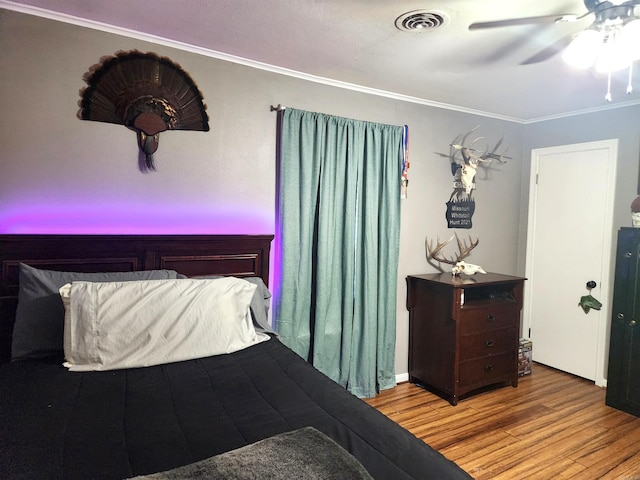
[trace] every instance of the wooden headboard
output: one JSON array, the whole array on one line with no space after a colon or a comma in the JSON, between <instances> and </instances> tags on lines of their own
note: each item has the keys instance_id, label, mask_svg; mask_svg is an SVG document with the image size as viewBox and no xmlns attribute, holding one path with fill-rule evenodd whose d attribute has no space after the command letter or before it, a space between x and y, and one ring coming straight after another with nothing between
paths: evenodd
<instances>
[{"instance_id":1,"label":"wooden headboard","mask_svg":"<svg viewBox=\"0 0 640 480\"><path fill-rule=\"evenodd\" d=\"M112 272L169 269L190 277L209 275L244 276L260 276L268 286L270 248L273 235L45 235L0 235L0 364L10 360L11 340L18 298L19 280L19 263L25 263L36 268L63 271L88 272Z\"/></svg>"}]
</instances>

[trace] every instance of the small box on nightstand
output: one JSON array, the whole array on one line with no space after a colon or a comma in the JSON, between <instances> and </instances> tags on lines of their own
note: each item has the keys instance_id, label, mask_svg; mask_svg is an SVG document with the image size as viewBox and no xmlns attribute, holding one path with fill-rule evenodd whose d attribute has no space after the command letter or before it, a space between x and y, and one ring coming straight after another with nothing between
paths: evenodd
<instances>
[{"instance_id":1,"label":"small box on nightstand","mask_svg":"<svg viewBox=\"0 0 640 480\"><path fill-rule=\"evenodd\" d=\"M530 339L520 338L519 342L518 359L518 372L519 376L531 374L532 352L532 343Z\"/></svg>"}]
</instances>

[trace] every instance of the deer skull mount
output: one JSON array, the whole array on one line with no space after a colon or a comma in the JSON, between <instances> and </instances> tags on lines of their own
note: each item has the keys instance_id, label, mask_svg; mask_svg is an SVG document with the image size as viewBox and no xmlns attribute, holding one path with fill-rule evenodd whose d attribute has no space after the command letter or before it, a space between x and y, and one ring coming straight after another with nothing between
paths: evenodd
<instances>
[{"instance_id":1,"label":"deer skull mount","mask_svg":"<svg viewBox=\"0 0 640 480\"><path fill-rule=\"evenodd\" d=\"M448 240L442 242L437 238L435 248L426 236L425 241L425 245L427 253L427 261L443 272L442 264L448 264L453 266L451 272L454 276L463 273L467 275L472 275L478 273L486 274L486 271L480 266L464 262L463 259L469 256L471 252L479 243L478 237L474 242L469 235L469 242L461 241L457 234L453 234ZM458 249L457 255L444 256L443 250L448 244L452 242L455 237ZM434 261L438 264L436 265L432 262Z\"/></svg>"},{"instance_id":2,"label":"deer skull mount","mask_svg":"<svg viewBox=\"0 0 640 480\"><path fill-rule=\"evenodd\" d=\"M474 144L483 138L479 137L469 143L468 139L479 126L477 126L463 135L459 135L450 145L449 159L451 163L451 172L453 176L453 190L447 204L446 216L449 228L463 228L468 229L472 228L472 218L475 211L475 201L472 194L476 186L476 175L479 167L487 169L495 161L501 164L506 163L506 151L499 153L503 138L498 141L492 149L487 148L483 151L472 148Z\"/></svg>"},{"instance_id":3,"label":"deer skull mount","mask_svg":"<svg viewBox=\"0 0 640 480\"><path fill-rule=\"evenodd\" d=\"M488 147L483 151L473 148L474 144L484 137L478 137L466 145L469 136L479 128L479 125L462 136L458 136L450 146L450 154L451 168L454 179L454 186L451 198L461 199L463 195L469 198L476 186L475 179L478 168L483 166L488 167L495 161L501 164L506 163L506 150L501 153L497 153L503 143L504 137L502 137L490 151Z\"/></svg>"}]
</instances>

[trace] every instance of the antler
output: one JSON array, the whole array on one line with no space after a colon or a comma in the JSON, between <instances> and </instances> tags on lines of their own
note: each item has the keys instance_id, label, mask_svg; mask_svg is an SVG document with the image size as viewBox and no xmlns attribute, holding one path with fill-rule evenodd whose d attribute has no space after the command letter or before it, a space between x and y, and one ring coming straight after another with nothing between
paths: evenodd
<instances>
[{"instance_id":1,"label":"antler","mask_svg":"<svg viewBox=\"0 0 640 480\"><path fill-rule=\"evenodd\" d=\"M457 144L457 140L461 137L459 135L449 147L452 147L451 154L452 159L455 155L455 150L460 150L465 152L463 153L479 162L486 163L490 163L494 160L501 164L507 163L505 159L511 159L511 157L506 156L507 151L506 147L502 153L498 153L498 150L501 146L504 140L504 135L489 152L488 146L483 152L473 147L473 145L485 137L477 137L471 142L469 146L466 146L466 142L469 136L481 126L478 125L462 136L461 140Z\"/></svg>"},{"instance_id":2,"label":"antler","mask_svg":"<svg viewBox=\"0 0 640 480\"><path fill-rule=\"evenodd\" d=\"M425 244L428 254L427 256L436 260L441 263L455 264L456 262L445 258L445 257L438 258L437 256L444 247L453 240L454 236L453 234L447 241L441 243L438 236L436 243L436 247L432 249L431 243L426 236L425 240Z\"/></svg>"},{"instance_id":3,"label":"antler","mask_svg":"<svg viewBox=\"0 0 640 480\"><path fill-rule=\"evenodd\" d=\"M454 265L463 259L469 256L471 252L479 243L479 238L476 238L475 243L469 235L469 244L460 240L456 233L444 242L440 242L439 238L437 239L435 248L432 248L431 242L425 237L425 245L428 253L428 257L433 259L439 262ZM439 254L444 247L450 243L455 237L458 247L458 254L454 257L449 258Z\"/></svg>"}]
</instances>

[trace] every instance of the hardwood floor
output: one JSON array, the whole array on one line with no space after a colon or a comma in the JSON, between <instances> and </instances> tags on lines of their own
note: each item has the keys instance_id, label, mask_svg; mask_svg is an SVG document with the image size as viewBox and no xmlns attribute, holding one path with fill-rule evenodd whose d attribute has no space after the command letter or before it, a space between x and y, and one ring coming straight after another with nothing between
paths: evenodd
<instances>
[{"instance_id":1,"label":"hardwood floor","mask_svg":"<svg viewBox=\"0 0 640 480\"><path fill-rule=\"evenodd\" d=\"M403 383L366 401L455 462L477 480L524 479L567 479L578 480L611 479L640 480L640 419L605 405L605 390L589 381L534 363L532 375L521 377L517 389L509 386L485 392L462 400L454 407L440 397L410 383Z\"/></svg>"}]
</instances>

